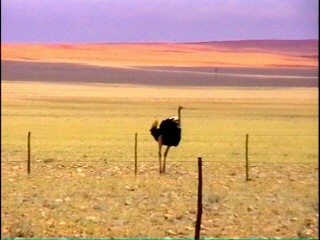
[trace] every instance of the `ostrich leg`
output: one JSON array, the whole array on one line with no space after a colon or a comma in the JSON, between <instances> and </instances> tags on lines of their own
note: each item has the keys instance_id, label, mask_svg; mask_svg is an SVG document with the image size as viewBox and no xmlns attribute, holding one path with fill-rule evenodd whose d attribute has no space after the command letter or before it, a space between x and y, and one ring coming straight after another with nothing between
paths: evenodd
<instances>
[{"instance_id":1,"label":"ostrich leg","mask_svg":"<svg viewBox=\"0 0 320 240\"><path fill-rule=\"evenodd\" d=\"M168 152L170 148L170 146L167 146L167 147L164 153L164 158L163 167L163 171L161 172L165 173L165 169L166 159Z\"/></svg>"},{"instance_id":2,"label":"ostrich leg","mask_svg":"<svg viewBox=\"0 0 320 240\"><path fill-rule=\"evenodd\" d=\"M163 140L161 134L158 139L158 143L159 149L158 153L159 159L159 173L162 173L161 162L162 152L161 154Z\"/></svg>"}]
</instances>

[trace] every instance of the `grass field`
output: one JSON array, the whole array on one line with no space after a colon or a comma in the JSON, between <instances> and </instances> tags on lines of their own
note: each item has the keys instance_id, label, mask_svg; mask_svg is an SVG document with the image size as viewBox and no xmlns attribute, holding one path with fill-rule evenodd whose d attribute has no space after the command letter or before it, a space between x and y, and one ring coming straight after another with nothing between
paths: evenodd
<instances>
[{"instance_id":1,"label":"grass field","mask_svg":"<svg viewBox=\"0 0 320 240\"><path fill-rule=\"evenodd\" d=\"M197 174L197 157L202 156L204 163L204 205L202 237L318 237L318 88L252 88L150 87L127 85L66 83L15 82L2 81L2 119L1 123L2 131L2 237L160 237L175 237L192 238L194 234L194 222L196 218ZM186 107L182 113L182 140L179 146L170 150L167 165L167 173L160 177L158 172L157 145L149 133L151 122L177 114L178 105ZM245 182L245 134L249 134L250 182ZM27 151L27 134L31 131L32 159L31 176L27 175L26 167ZM134 176L134 133L138 133L138 175Z\"/></svg>"}]
</instances>

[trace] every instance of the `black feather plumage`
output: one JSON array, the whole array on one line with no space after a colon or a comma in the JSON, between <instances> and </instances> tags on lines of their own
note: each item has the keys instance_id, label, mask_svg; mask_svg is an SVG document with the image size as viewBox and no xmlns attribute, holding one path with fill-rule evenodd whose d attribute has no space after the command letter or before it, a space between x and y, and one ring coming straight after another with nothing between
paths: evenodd
<instances>
[{"instance_id":1,"label":"black feather plumage","mask_svg":"<svg viewBox=\"0 0 320 240\"><path fill-rule=\"evenodd\" d=\"M156 141L158 141L159 136L162 135L163 139L163 145L170 146L178 146L181 139L181 129L179 125L179 122L175 119L170 118L170 119L163 120L158 128L154 124L150 130L152 136L153 136Z\"/></svg>"}]
</instances>

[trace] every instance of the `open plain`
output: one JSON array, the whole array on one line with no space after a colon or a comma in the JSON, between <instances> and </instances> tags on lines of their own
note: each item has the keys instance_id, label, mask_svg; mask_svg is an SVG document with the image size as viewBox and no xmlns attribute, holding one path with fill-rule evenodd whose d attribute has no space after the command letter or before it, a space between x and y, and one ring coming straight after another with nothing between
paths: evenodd
<instances>
[{"instance_id":1,"label":"open plain","mask_svg":"<svg viewBox=\"0 0 320 240\"><path fill-rule=\"evenodd\" d=\"M244 48L237 47L238 51L220 48L220 64L200 64L199 56L206 60L210 55L204 45L188 44L188 48L170 49L161 46L160 54L153 56L145 45L138 51L146 52L144 64L130 55L130 65L125 60L125 48L106 46L123 55L110 55L110 61L103 59L97 63L91 50L85 55L84 50L76 51L77 46L51 46L49 51L40 50L43 46L25 46L24 52L4 46L2 63L1 102L2 145L1 149L2 193L2 237L71 237L100 238L104 237L149 238L154 237L193 238L197 201L197 157L203 157L203 215L201 237L245 238L249 237L318 238L319 201L318 196L318 69L313 49L297 53L298 47L284 48L274 46L257 57L255 49L248 53L248 61L230 62ZM179 146L169 151L166 174L158 174L157 144L149 133L150 123L176 114L178 105L185 107L182 113L182 140ZM245 181L245 134L249 134L250 181ZM27 133L31 131L31 174L27 175ZM134 176L134 133L138 133L138 174ZM188 50L195 57L185 59L190 65L179 61L185 57L177 56ZM166 82L169 73L172 80ZM255 59L260 59L255 66Z\"/></svg>"}]
</instances>

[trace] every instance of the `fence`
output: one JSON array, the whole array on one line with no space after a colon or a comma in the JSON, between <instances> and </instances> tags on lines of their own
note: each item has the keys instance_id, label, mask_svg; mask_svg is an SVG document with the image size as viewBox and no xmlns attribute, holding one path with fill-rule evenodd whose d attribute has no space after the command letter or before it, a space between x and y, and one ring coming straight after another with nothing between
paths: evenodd
<instances>
[{"instance_id":1,"label":"fence","mask_svg":"<svg viewBox=\"0 0 320 240\"><path fill-rule=\"evenodd\" d=\"M226 167L231 170L225 178L234 178L233 169L229 166L236 166L236 169L241 168L245 180L250 181L252 173L249 171L254 169L258 166L277 168L277 172L281 171L280 165L317 166L318 162L314 161L318 156L318 151L315 147L318 140L315 135L303 136L296 136L292 135L282 136L276 136L264 135L256 136L248 135L224 136L224 141L221 141L222 136L217 136L216 144L226 144L220 152L214 154L216 147L208 150L203 158L198 158L198 172L194 171L189 174L196 178L198 173L197 217L195 227L195 239L200 239L201 219L203 210L207 211L206 204L202 204L202 181L203 177L206 184L208 179L215 179L219 169L215 169L215 174L208 174L207 168L204 178L202 175L202 169L213 165ZM74 151L70 151L68 157L64 159L58 157L65 154L66 150L42 150L41 146L37 145L37 138L32 140L31 133L28 133L27 142L25 150L19 149L15 149L16 156L12 156L12 149L5 145L2 152L2 166L7 166L13 164L26 165L28 175L40 171L39 166L51 170L59 165L73 163L78 166L84 166L90 164L99 168L99 164L108 165L113 164L117 166L122 164L128 167L135 176L139 175L139 168L141 164L151 163L157 167L157 144L148 136L149 147L154 150L153 154L148 154L144 150L144 154L140 154L139 134L135 133L132 137L132 143L129 145L108 145L112 149L125 147L127 151L121 152L117 154L103 154L109 151L97 152L94 154L85 154L86 149L81 153ZM277 145L271 140L273 137L279 141L279 138L286 139L290 138L298 139L299 145L308 138L312 143L304 149L294 149L295 143L287 149L294 151L276 152L269 152L269 148L264 148L265 145ZM197 164L196 158L191 152L183 153L174 155L173 160L169 158L168 163L173 164L189 165L195 168ZM25 195L19 200L19 195L6 196L4 200L28 201ZM247 194L235 195L235 198L247 200L253 198L253 195ZM270 202L274 200L274 195L259 195L259 197L270 198ZM188 140L186 145L195 147L197 142ZM300 153L301 159L292 161L291 157L297 157L296 153ZM262 160L268 158L271 154L275 160ZM278 161L284 157L288 158L290 161ZM30 207L30 211L34 210L35 205L31 203ZM111 197L107 195L99 195L99 198ZM203 148L210 148L211 144L206 144ZM52 163L59 164L55 166L49 165ZM62 199L55 199L61 201L70 201ZM232 152L230 153L226 151L230 148ZM308 167L300 171L307 171ZM262 150L256 151L259 146ZM234 145L236 145L236 153L234 150ZM201 152L197 147L195 151ZM84 197L79 196L79 201ZM273 178L269 174L268 178ZM34 164L38 167L33 168ZM233 142L236 138L236 144ZM230 196L235 193L229 193ZM252 211L251 207L248 211Z\"/></svg>"},{"instance_id":2,"label":"fence","mask_svg":"<svg viewBox=\"0 0 320 240\"><path fill-rule=\"evenodd\" d=\"M249 175L250 168L257 165L272 166L284 164L309 165L317 164L318 154L317 143L318 139L316 135L251 135L247 134L245 135L213 135L214 139L213 144L204 141L196 135L183 136L187 139L181 143L185 146L186 144L189 149L188 153L180 152L178 156L170 157L174 154L168 156L170 163L194 164L197 156L202 156L204 164L244 165L245 177L246 181L250 180ZM75 151L57 149L49 150L41 150L49 147L37 144L41 139L34 137L33 142L31 147L31 134L29 131L27 139L27 173L31 174L31 165L52 163L59 164L69 164L73 163L79 165L96 164L126 164L133 167L134 174L138 175L138 166L142 163L155 163L158 158L157 149L157 144L151 139L150 135L144 134L140 134L141 140L138 139L138 133L135 133L132 139L132 144L122 145L111 144L107 146L110 152L100 149L92 150L90 145L81 149L82 153ZM2 164L16 164L26 162L22 149L6 150L9 146L4 145L2 149ZM288 138L292 146L283 146L283 142L288 142ZM153 152L146 152L143 148L153 149ZM280 144L287 149L279 151ZM311 144L304 144L308 140ZM140 140L144 146L140 147ZM92 152L85 153L87 149ZM273 149L267 147L271 145ZM178 151L174 148L173 152ZM190 151L191 147L194 151ZM290 161L282 161L286 159ZM129 138L129 135L124 136ZM219 148L222 148L219 153ZM196 151L197 153L191 154Z\"/></svg>"}]
</instances>

